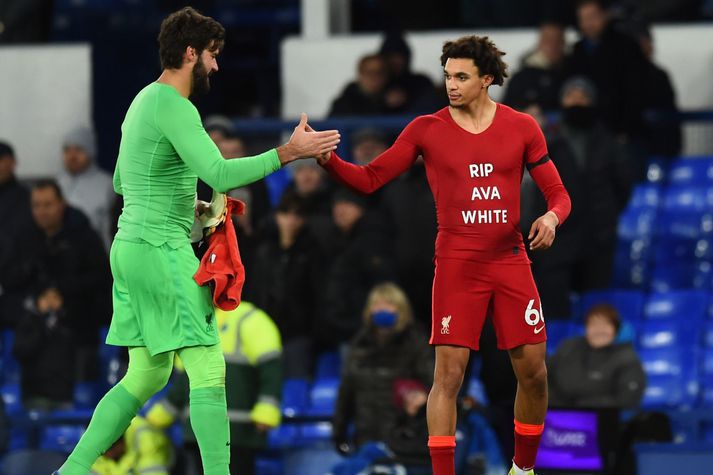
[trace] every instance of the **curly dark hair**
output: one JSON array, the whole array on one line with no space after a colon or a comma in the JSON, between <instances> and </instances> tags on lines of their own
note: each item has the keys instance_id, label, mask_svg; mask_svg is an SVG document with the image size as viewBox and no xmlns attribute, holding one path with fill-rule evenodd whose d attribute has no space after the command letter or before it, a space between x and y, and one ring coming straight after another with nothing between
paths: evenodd
<instances>
[{"instance_id":1,"label":"curly dark hair","mask_svg":"<svg viewBox=\"0 0 713 475\"><path fill-rule=\"evenodd\" d=\"M504 78L508 77L507 71L507 64L501 59L506 53L498 49L494 43L487 37L480 37L472 35L462 37L454 41L448 41L444 43L441 58L441 63L444 67L448 58L469 58L473 60L479 71L480 76L493 75L493 84L498 85L503 85Z\"/></svg>"},{"instance_id":2,"label":"curly dark hair","mask_svg":"<svg viewBox=\"0 0 713 475\"><path fill-rule=\"evenodd\" d=\"M208 47L211 52L223 47L225 36L225 28L213 18L203 15L191 7L186 7L171 14L163 20L158 37L161 65L162 69L178 69L182 66L184 53L187 47L193 47L199 55Z\"/></svg>"}]
</instances>

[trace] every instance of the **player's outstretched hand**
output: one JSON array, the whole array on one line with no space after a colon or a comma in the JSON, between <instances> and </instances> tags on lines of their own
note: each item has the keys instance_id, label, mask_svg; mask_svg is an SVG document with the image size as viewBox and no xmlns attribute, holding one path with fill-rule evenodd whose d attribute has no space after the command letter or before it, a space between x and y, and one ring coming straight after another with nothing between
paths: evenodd
<instances>
[{"instance_id":1,"label":"player's outstretched hand","mask_svg":"<svg viewBox=\"0 0 713 475\"><path fill-rule=\"evenodd\" d=\"M308 118L306 114L302 112L299 124L295 128L287 144L277 148L279 159L283 165L295 160L300 159L316 157L322 155L327 154L336 149L340 139L340 133L336 130L332 130L317 132L311 130L307 123Z\"/></svg>"},{"instance_id":2,"label":"player's outstretched hand","mask_svg":"<svg viewBox=\"0 0 713 475\"><path fill-rule=\"evenodd\" d=\"M548 249L553 243L555 236L556 228L558 224L558 219L554 212L549 211L537 219L532 225L528 238L530 241L530 249L534 251Z\"/></svg>"},{"instance_id":3,"label":"player's outstretched hand","mask_svg":"<svg viewBox=\"0 0 713 475\"><path fill-rule=\"evenodd\" d=\"M331 156L331 151L316 156L315 158L319 164L320 165L325 165L329 160ZM310 132L317 132L308 124L306 124L307 131Z\"/></svg>"}]
</instances>

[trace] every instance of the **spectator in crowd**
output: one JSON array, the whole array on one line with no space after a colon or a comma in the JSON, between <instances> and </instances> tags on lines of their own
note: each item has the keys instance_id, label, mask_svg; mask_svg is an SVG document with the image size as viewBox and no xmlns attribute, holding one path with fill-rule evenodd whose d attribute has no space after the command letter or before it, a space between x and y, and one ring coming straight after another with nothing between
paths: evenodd
<instances>
[{"instance_id":1,"label":"spectator in crowd","mask_svg":"<svg viewBox=\"0 0 713 475\"><path fill-rule=\"evenodd\" d=\"M89 475L131 475L136 474L169 475L174 458L173 448L171 442L163 432L151 426L144 418L137 416L132 421L122 437L117 440L94 464Z\"/></svg>"},{"instance_id":2,"label":"spectator in crowd","mask_svg":"<svg viewBox=\"0 0 713 475\"><path fill-rule=\"evenodd\" d=\"M398 281L403 287L413 305L414 315L418 323L427 329L431 326L431 290L434 269L433 262L434 244L437 231L437 223L434 199L427 180L425 167L422 159L418 159L412 167L396 180L386 186L381 193L381 210L383 214L384 231L393 243L393 252L395 268ZM419 233L414 233L413 229L418 229Z\"/></svg>"},{"instance_id":3,"label":"spectator in crowd","mask_svg":"<svg viewBox=\"0 0 713 475\"><path fill-rule=\"evenodd\" d=\"M619 314L615 308L607 304L594 305L585 316L585 336L572 338L564 341L548 362L549 390L550 406L632 409L638 407L645 389L645 374L638 356L630 343L615 343L616 337L621 324Z\"/></svg>"},{"instance_id":4,"label":"spectator in crowd","mask_svg":"<svg viewBox=\"0 0 713 475\"><path fill-rule=\"evenodd\" d=\"M565 83L562 90L562 122L559 131L548 137L548 149L573 203L570 217L558 234L557 242L545 253L532 253L533 272L537 280L543 307L547 309L549 318L567 318L571 316L569 295L571 291L583 291L606 287L610 284L616 241L616 232L619 214L626 204L633 181L634 169L623 146L599 121L596 105L597 95L593 84L585 78L575 77ZM523 186L523 212L521 221L522 229L526 229L546 205L532 182L528 180Z\"/></svg>"},{"instance_id":5,"label":"spectator in crowd","mask_svg":"<svg viewBox=\"0 0 713 475\"><path fill-rule=\"evenodd\" d=\"M245 296L272 316L282 335L285 359L285 376L289 378L311 378L313 364L313 344L312 331L317 318L322 262L322 255L319 247L306 225L307 219L305 200L293 192L286 192L281 199L272 219L267 223L253 260L254 266L246 282Z\"/></svg>"},{"instance_id":6,"label":"spectator in crowd","mask_svg":"<svg viewBox=\"0 0 713 475\"><path fill-rule=\"evenodd\" d=\"M564 78L565 39L564 28L561 24L549 22L540 26L538 43L536 49L526 54L522 61L520 70L508 81L503 102L512 107L519 109L532 104L536 104L545 111L553 111L559 108L559 94Z\"/></svg>"},{"instance_id":7,"label":"spectator in crowd","mask_svg":"<svg viewBox=\"0 0 713 475\"><path fill-rule=\"evenodd\" d=\"M332 191L324 170L315 160L301 160L290 163L288 167L292 174L292 183L286 187L285 192L290 192L295 194L301 198L305 207L306 214L309 218L320 217L324 218L329 216Z\"/></svg>"},{"instance_id":8,"label":"spectator in crowd","mask_svg":"<svg viewBox=\"0 0 713 475\"><path fill-rule=\"evenodd\" d=\"M381 132L375 129L369 128L354 131L351 136L351 157L353 162L359 165L366 165L389 148L389 144L385 135ZM384 190L380 189L373 193L365 196L368 211L373 214L380 212L380 206L382 194Z\"/></svg>"},{"instance_id":9,"label":"spectator in crowd","mask_svg":"<svg viewBox=\"0 0 713 475\"><path fill-rule=\"evenodd\" d=\"M375 158L389 148L389 144L384 134L376 129L367 128L360 129L352 133L351 138L351 153L352 161L359 165L367 165Z\"/></svg>"},{"instance_id":10,"label":"spectator in crowd","mask_svg":"<svg viewBox=\"0 0 713 475\"><path fill-rule=\"evenodd\" d=\"M378 53L384 58L388 77L384 97L388 113L429 113L443 106L439 102L435 86L427 76L411 71L411 49L401 34L397 33L389 33L385 37Z\"/></svg>"},{"instance_id":11,"label":"spectator in crowd","mask_svg":"<svg viewBox=\"0 0 713 475\"><path fill-rule=\"evenodd\" d=\"M646 60L638 44L630 36L615 30L609 12L603 7L602 0L580 0L576 8L577 22L582 37L575 45L571 54L567 59L567 75L583 75L593 81L597 88L600 100L598 106L603 122L617 134L621 134L630 139L641 139L643 132L643 111L645 103Z\"/></svg>"},{"instance_id":12,"label":"spectator in crowd","mask_svg":"<svg viewBox=\"0 0 713 475\"><path fill-rule=\"evenodd\" d=\"M107 255L99 237L81 212L67 205L56 182L49 180L41 180L34 185L31 195L33 226L25 232L8 267L12 280L12 286L9 290L30 299L34 306L31 312L23 316L24 321L19 323L17 336L18 340L22 340L24 328L31 328L35 331L54 332L58 334L65 331L70 334L76 359L77 381L89 381L97 378L97 356L98 334L100 326L108 323L110 315L111 280ZM50 354L52 347L49 340L45 346L29 346L30 356L24 373L36 373L37 361L46 361L49 369L66 374L71 372L73 357L64 360ZM42 378L36 375L27 377L36 378L37 385L51 385L51 379Z\"/></svg>"},{"instance_id":13,"label":"spectator in crowd","mask_svg":"<svg viewBox=\"0 0 713 475\"><path fill-rule=\"evenodd\" d=\"M359 60L357 70L357 79L347 85L340 95L333 102L328 116L380 115L388 112L385 100L385 89L388 78L385 60L379 54L371 54L363 57Z\"/></svg>"},{"instance_id":14,"label":"spectator in crowd","mask_svg":"<svg viewBox=\"0 0 713 475\"><path fill-rule=\"evenodd\" d=\"M57 177L57 181L68 204L82 211L88 217L92 227L102 239L105 249L109 249L113 236L109 235L112 227L112 212L116 197L113 188L111 175L100 168L95 164L96 154L96 139L93 129L86 127L79 127L68 133L63 139L63 163L64 167Z\"/></svg>"},{"instance_id":15,"label":"spectator in crowd","mask_svg":"<svg viewBox=\"0 0 713 475\"><path fill-rule=\"evenodd\" d=\"M245 186L231 191L227 194L234 198L239 199L249 204L245 214L236 218L237 230L241 239L250 239L261 221L269 214L270 204L267 186L263 179ZM238 136L233 123L228 117L217 115L206 117L204 126L209 135L216 145L224 158L228 159L239 158L247 156L247 149L243 140ZM211 201L212 189L199 178L198 183L198 198L204 201Z\"/></svg>"},{"instance_id":16,"label":"spectator in crowd","mask_svg":"<svg viewBox=\"0 0 713 475\"><path fill-rule=\"evenodd\" d=\"M31 222L30 201L30 192L17 179L15 175L16 159L13 148L8 143L0 142L0 223L2 223L2 232L0 232L0 328L13 328L22 308L21 300L3 291L13 277L8 271L8 263L20 238L21 231L27 228Z\"/></svg>"},{"instance_id":17,"label":"spectator in crowd","mask_svg":"<svg viewBox=\"0 0 713 475\"><path fill-rule=\"evenodd\" d=\"M332 207L333 224L326 236L326 256L330 264L325 274L324 287L322 294L323 309L320 315L321 319L316 326L315 333L319 340L330 347L339 346L351 340L361 326L361 316L360 309L365 301L370 290L375 284L394 279L393 265L389 254L388 241L374 221L366 212L366 202L363 196L345 189L339 189L335 195Z\"/></svg>"},{"instance_id":18,"label":"spectator in crowd","mask_svg":"<svg viewBox=\"0 0 713 475\"><path fill-rule=\"evenodd\" d=\"M235 475L251 475L255 473L255 459L258 452L267 447L267 434L269 430L279 425L281 419L280 404L283 377L282 370L283 358L280 332L268 314L251 303L244 300L234 311L215 310L215 315L220 334L221 345L226 361L226 396L230 426L230 474ZM150 408L146 417L152 425L161 428L168 427L189 405L189 381L186 373L180 367L166 397ZM189 422L185 419L186 447L190 465L200 467L193 475L201 473L200 453Z\"/></svg>"},{"instance_id":19,"label":"spectator in crowd","mask_svg":"<svg viewBox=\"0 0 713 475\"><path fill-rule=\"evenodd\" d=\"M357 448L370 441L386 441L396 426L398 414L392 396L396 385L402 380L415 380L427 388L432 384L434 361L433 351L413 322L410 305L404 292L393 283L384 283L374 287L368 294L362 317L362 325L350 343L347 355L342 366L342 374L333 421L333 438L338 451L347 453L351 444L348 434L349 424L354 423L353 445Z\"/></svg>"},{"instance_id":20,"label":"spectator in crowd","mask_svg":"<svg viewBox=\"0 0 713 475\"><path fill-rule=\"evenodd\" d=\"M428 433L426 413L426 403L428 396L428 390L419 380L397 380L394 384L393 394L394 410L398 411L393 427L389 432L384 442L376 441L364 443L353 453L332 468L328 475L358 475L366 473L368 467L372 473L409 473L404 464L423 466L429 464L429 454L427 448Z\"/></svg>"},{"instance_id":21,"label":"spectator in crowd","mask_svg":"<svg viewBox=\"0 0 713 475\"><path fill-rule=\"evenodd\" d=\"M681 128L680 122L676 116L678 109L676 105L676 95L668 73L653 61L654 45L649 27L641 25L636 30L636 35L642 50L647 60L646 75L642 85L645 91L645 102L647 123L646 128L646 142L649 153L657 156L672 157L680 153L682 143Z\"/></svg>"}]
</instances>

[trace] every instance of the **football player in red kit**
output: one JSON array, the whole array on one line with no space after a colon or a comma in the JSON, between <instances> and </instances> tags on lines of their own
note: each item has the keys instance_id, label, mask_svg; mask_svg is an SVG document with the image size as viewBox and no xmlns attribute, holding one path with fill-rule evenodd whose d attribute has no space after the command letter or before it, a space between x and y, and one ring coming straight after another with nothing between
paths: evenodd
<instances>
[{"instance_id":1,"label":"football player in red kit","mask_svg":"<svg viewBox=\"0 0 713 475\"><path fill-rule=\"evenodd\" d=\"M520 185L526 168L546 198L548 211L534 222L528 236L531 250L547 249L552 245L557 227L563 223L571 208L570 199L548 154L544 137L534 118L493 101L488 94L489 85L502 85L507 74L502 52L487 37L468 36L444 43L441 59L450 106L433 114L417 117L402 132L391 147L366 166L357 166L342 160L334 153L317 158L323 166L337 180L360 192L373 192L408 169L420 155L424 159L428 181L436 203L438 230L435 248L431 342L435 346L436 367L427 409L430 450L434 475L454 475L456 402L471 350L477 350L482 326L490 306L499 348L508 350L518 382L515 406L515 453L510 473L514 475L532 474L547 407L546 333L544 316L519 227Z\"/></svg>"}]
</instances>

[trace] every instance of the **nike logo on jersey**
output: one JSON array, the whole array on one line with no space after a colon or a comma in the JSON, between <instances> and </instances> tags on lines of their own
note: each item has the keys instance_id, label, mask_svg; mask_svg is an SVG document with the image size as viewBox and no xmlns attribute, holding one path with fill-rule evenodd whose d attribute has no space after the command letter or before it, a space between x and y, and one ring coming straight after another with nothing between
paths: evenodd
<instances>
[{"instance_id":1,"label":"nike logo on jersey","mask_svg":"<svg viewBox=\"0 0 713 475\"><path fill-rule=\"evenodd\" d=\"M539 334L545 327L544 325L539 328L535 328L534 331L535 334Z\"/></svg>"}]
</instances>

